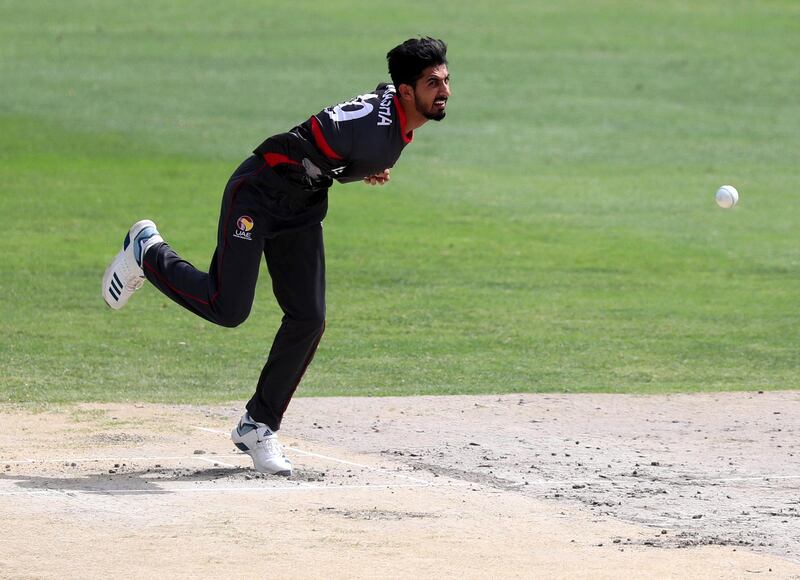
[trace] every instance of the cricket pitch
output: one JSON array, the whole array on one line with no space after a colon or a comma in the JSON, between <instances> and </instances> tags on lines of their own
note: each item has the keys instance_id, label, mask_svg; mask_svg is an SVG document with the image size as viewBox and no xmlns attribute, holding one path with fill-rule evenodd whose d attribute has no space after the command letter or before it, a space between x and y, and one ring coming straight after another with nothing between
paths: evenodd
<instances>
[{"instance_id":1,"label":"cricket pitch","mask_svg":"<svg viewBox=\"0 0 800 580\"><path fill-rule=\"evenodd\" d=\"M239 405L191 407L144 404L85 404L34 411L28 406L0 405L0 578L210 578L247 576L277 578L621 578L742 578L758 573L770 578L800 578L800 393L792 392L656 395L521 395L396 398L295 398L285 418L280 437L296 469L290 479L254 474L249 458L234 448L227 435L242 411Z\"/></svg>"}]
</instances>

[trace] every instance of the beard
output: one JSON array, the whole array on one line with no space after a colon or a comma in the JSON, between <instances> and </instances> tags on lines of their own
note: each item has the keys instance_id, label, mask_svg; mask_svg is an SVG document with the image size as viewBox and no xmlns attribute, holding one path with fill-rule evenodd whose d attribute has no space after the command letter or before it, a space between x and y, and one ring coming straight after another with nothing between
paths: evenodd
<instances>
[{"instance_id":1,"label":"beard","mask_svg":"<svg viewBox=\"0 0 800 580\"><path fill-rule=\"evenodd\" d=\"M440 121L445 118L446 114L445 110L438 111L434 111L432 108L430 109L425 108L424 104L420 102L420 101L415 94L415 106L418 112L424 116L428 120ZM433 104L430 106L433 107Z\"/></svg>"},{"instance_id":2,"label":"beard","mask_svg":"<svg viewBox=\"0 0 800 580\"><path fill-rule=\"evenodd\" d=\"M426 112L422 114L429 120L440 121L444 119L446 115L446 111L441 111L436 113L430 112Z\"/></svg>"}]
</instances>

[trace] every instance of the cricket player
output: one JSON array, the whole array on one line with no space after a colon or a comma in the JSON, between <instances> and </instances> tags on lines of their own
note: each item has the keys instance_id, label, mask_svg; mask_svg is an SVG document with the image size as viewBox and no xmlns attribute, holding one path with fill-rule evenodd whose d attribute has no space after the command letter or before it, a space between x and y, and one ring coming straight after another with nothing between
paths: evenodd
<instances>
[{"instance_id":1,"label":"cricket player","mask_svg":"<svg viewBox=\"0 0 800 580\"><path fill-rule=\"evenodd\" d=\"M325 326L325 268L322 226L327 211L328 191L334 180L343 183L362 181L371 185L384 185L404 148L413 140L415 130L430 120L442 121L450 91L445 42L428 37L408 40L386 54L392 84L381 83L371 92L327 108L287 132L269 137L236 169L224 190L218 227L217 245L207 273L184 260L164 241L152 220L137 221L128 231L122 247L105 272L102 282L102 297L112 309L121 309L146 279L176 303L210 322L227 327L236 327L247 319L253 302L262 254L265 258L275 297L284 314L254 393L232 435L233 444L252 457L257 472L287 476L292 474L292 465L283 452L276 435L288 405L317 348Z\"/></svg>"}]
</instances>

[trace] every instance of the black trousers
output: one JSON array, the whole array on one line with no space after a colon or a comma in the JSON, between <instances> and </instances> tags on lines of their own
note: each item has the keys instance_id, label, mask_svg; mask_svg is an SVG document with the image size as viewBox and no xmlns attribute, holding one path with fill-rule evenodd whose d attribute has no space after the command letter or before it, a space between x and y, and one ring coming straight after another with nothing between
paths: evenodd
<instances>
[{"instance_id":1,"label":"black trousers","mask_svg":"<svg viewBox=\"0 0 800 580\"><path fill-rule=\"evenodd\" d=\"M273 292L284 315L253 396L246 405L251 417L277 431L290 400L315 353L325 327L325 263L321 222L297 229L275 233L275 218L263 193L251 186L250 179L263 169L263 160L253 157L243 163L232 176L224 192L219 222L217 245L207 274L183 259L165 242L149 249L144 259L145 277L164 294L183 307L213 323L234 328L248 317L253 302L262 253L272 280Z\"/></svg>"}]
</instances>

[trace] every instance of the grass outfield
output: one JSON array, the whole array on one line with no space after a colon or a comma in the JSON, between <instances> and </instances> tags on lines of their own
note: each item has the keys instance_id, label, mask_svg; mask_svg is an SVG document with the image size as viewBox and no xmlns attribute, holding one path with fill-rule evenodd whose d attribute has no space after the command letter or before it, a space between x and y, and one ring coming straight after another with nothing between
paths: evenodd
<instances>
[{"instance_id":1,"label":"grass outfield","mask_svg":"<svg viewBox=\"0 0 800 580\"><path fill-rule=\"evenodd\" d=\"M634 392L796 388L800 386L800 233L800 104L800 8L795 1L501 2L479 8L453 0L434 4L350 1L319 3L176 2L25 2L0 20L0 267L0 401L127 400L209 402L249 398L280 318L264 268L251 318L236 330L218 328L188 314L148 287L121 312L110 312L99 297L100 277L131 222L149 216L183 257L205 268L213 249L221 190L234 167L267 135L286 130L325 106L367 91L386 78L384 55L395 43L423 32L449 41L453 92L446 121L420 128L385 188L334 185L326 231L329 315L327 333L299 395L476 393L522 391L611 391ZM724 182L740 188L740 206L729 212L715 207L712 194Z\"/></svg>"}]
</instances>

